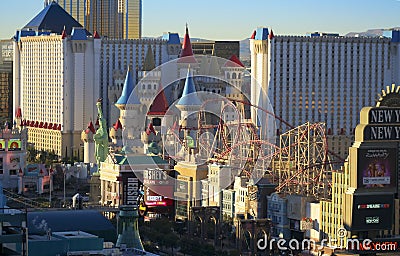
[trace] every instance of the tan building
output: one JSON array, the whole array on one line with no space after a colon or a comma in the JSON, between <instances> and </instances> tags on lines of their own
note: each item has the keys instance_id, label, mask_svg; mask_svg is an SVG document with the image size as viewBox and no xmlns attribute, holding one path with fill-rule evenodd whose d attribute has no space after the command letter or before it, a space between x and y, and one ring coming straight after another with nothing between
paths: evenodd
<instances>
[{"instance_id":1,"label":"tan building","mask_svg":"<svg viewBox=\"0 0 400 256\"><path fill-rule=\"evenodd\" d=\"M201 180L207 179L208 169L208 165L199 165L195 163L187 162L178 162L174 169L178 173L177 178L177 184L174 195L176 202L176 211L175 218L183 220L189 220L190 216L190 211L191 207L197 206L201 206L202 192L202 187Z\"/></svg>"},{"instance_id":2,"label":"tan building","mask_svg":"<svg viewBox=\"0 0 400 256\"><path fill-rule=\"evenodd\" d=\"M382 92L383 95L375 107L364 107L360 113L360 122L355 131L355 142L349 149L349 155L341 171L332 172L331 201L321 201L321 238L328 240L330 246L348 247L348 239L380 239L384 237L386 242L394 241L394 237L399 235L399 204L398 193L399 189L398 180L398 151L400 139L399 132L400 122L398 116L400 116L400 110L397 106L400 100L399 87L393 85ZM349 248L359 252L361 249Z\"/></svg>"},{"instance_id":3,"label":"tan building","mask_svg":"<svg viewBox=\"0 0 400 256\"><path fill-rule=\"evenodd\" d=\"M346 161L342 169L342 170L332 173L332 188L331 186L332 199L328 201L329 200L324 200L320 201L321 207L321 225L320 230L322 234L320 234L320 239L328 239L329 245L336 246L340 246L340 240L337 235L339 229L343 228L343 198L349 185L349 165Z\"/></svg>"},{"instance_id":4,"label":"tan building","mask_svg":"<svg viewBox=\"0 0 400 256\"><path fill-rule=\"evenodd\" d=\"M93 34L96 30L100 35L111 38L126 39L136 39L141 38L142 28L141 30L142 22L142 0L93 0L89 1L85 0L57 0L58 4L62 7L91 33Z\"/></svg>"}]
</instances>

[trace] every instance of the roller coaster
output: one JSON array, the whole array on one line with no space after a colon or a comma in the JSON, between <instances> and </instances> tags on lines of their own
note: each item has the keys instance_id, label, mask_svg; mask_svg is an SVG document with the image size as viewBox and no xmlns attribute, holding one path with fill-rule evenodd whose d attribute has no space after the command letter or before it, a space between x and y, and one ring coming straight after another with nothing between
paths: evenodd
<instances>
[{"instance_id":1,"label":"roller coaster","mask_svg":"<svg viewBox=\"0 0 400 256\"><path fill-rule=\"evenodd\" d=\"M186 145L182 136L178 131L188 129L197 131L197 157L207 163L216 163L229 166L238 171L235 175L247 176L248 178L259 179L266 176L272 183L277 184L276 191L285 194L296 194L314 197L318 199L330 199L331 173L333 169L333 163L344 163L343 159L328 150L325 124L321 122L315 123L308 123L295 127L290 124L270 111L259 106L255 106L244 100L222 98L219 105L220 113L214 116L214 122L206 109L208 104L216 105L216 99L204 101L198 113L198 127L175 127L169 130L169 143L174 145L176 153ZM287 131L282 134L277 134L274 125L267 121L263 126L256 126L251 119L245 119L244 106L254 108L262 112L264 116L280 123Z\"/></svg>"}]
</instances>

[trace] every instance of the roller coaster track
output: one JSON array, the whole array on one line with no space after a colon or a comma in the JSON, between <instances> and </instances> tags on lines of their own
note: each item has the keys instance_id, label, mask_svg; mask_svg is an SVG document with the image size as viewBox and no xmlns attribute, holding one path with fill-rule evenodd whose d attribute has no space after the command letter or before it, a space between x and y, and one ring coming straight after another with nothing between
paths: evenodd
<instances>
[{"instance_id":1,"label":"roller coaster track","mask_svg":"<svg viewBox=\"0 0 400 256\"><path fill-rule=\"evenodd\" d=\"M246 101L235 99L208 99L201 105L199 116L198 127L184 128L198 131L198 139L200 134L208 129L212 129L216 132L212 144L207 142L201 145L203 151L207 151L208 162L226 162L230 160L234 160L242 164L241 168L243 173L250 175L257 168L268 174L278 181L277 191L284 193L297 193L314 196L317 198L329 196L331 183L329 174L332 170L332 163L342 163L346 161L328 149L327 141L324 123L308 123L295 127L270 111ZM258 109L288 127L289 131L280 135L280 145L277 146L267 138L263 138L260 129L268 132L268 127L256 127L247 120L243 120L235 104L243 104ZM218 124L207 124L205 116L205 106L209 103L215 104L216 101L221 101L221 111ZM234 112L239 115L234 121L224 120L225 112L228 108L232 108L229 113ZM271 169L265 169L263 162L269 163L273 159L278 159L280 165ZM178 143L183 143L178 134L174 133ZM255 167L259 160L262 164Z\"/></svg>"},{"instance_id":2,"label":"roller coaster track","mask_svg":"<svg viewBox=\"0 0 400 256\"><path fill-rule=\"evenodd\" d=\"M5 189L3 189L3 193L9 201L10 200L11 200L19 204L24 206L26 208L30 208L37 209L49 207L46 204L38 202L26 197L20 195Z\"/></svg>"}]
</instances>

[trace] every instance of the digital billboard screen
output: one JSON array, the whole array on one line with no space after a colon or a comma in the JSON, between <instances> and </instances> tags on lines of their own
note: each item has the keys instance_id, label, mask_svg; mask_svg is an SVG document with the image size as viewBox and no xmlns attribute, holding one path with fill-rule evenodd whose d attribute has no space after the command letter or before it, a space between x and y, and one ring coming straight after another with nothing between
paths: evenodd
<instances>
[{"instance_id":1,"label":"digital billboard screen","mask_svg":"<svg viewBox=\"0 0 400 256\"><path fill-rule=\"evenodd\" d=\"M144 198L147 206L168 206L172 205L170 198L173 198L174 188L174 179L168 175L167 171L160 169L148 169L143 171L143 184L145 187L145 194Z\"/></svg>"},{"instance_id":2,"label":"digital billboard screen","mask_svg":"<svg viewBox=\"0 0 400 256\"><path fill-rule=\"evenodd\" d=\"M173 187L164 187L165 193L157 193L153 191L149 188L145 188L145 202L146 206L171 206L174 204L173 203L172 199L165 197L164 194L172 194L173 192Z\"/></svg>"},{"instance_id":3,"label":"digital billboard screen","mask_svg":"<svg viewBox=\"0 0 400 256\"><path fill-rule=\"evenodd\" d=\"M393 194L384 194L380 195L354 195L353 207L352 220L351 230L357 231L380 230L390 230L392 229L394 209L394 198Z\"/></svg>"},{"instance_id":4,"label":"digital billboard screen","mask_svg":"<svg viewBox=\"0 0 400 256\"><path fill-rule=\"evenodd\" d=\"M18 139L10 139L8 142L8 150L11 151L21 150L21 141Z\"/></svg>"},{"instance_id":5,"label":"digital billboard screen","mask_svg":"<svg viewBox=\"0 0 400 256\"><path fill-rule=\"evenodd\" d=\"M388 148L384 149L358 149L358 188L395 188L397 184L396 178L397 176L397 150L394 148Z\"/></svg>"}]
</instances>

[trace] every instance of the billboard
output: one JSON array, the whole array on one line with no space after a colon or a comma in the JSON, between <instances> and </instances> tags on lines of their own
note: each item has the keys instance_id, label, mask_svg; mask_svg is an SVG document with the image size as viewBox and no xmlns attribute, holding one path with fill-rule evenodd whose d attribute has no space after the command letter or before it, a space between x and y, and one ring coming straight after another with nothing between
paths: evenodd
<instances>
[{"instance_id":1,"label":"billboard","mask_svg":"<svg viewBox=\"0 0 400 256\"><path fill-rule=\"evenodd\" d=\"M350 230L355 231L382 230L391 230L393 222L394 214L394 198L393 194L370 195L364 194L366 195L354 195L353 201L352 222Z\"/></svg>"},{"instance_id":2,"label":"billboard","mask_svg":"<svg viewBox=\"0 0 400 256\"><path fill-rule=\"evenodd\" d=\"M135 176L133 172L129 172L131 173L122 173L122 193L123 197L122 199L123 203L121 203L125 206L129 206L138 207L138 205L140 197L140 191L141 183L139 179Z\"/></svg>"},{"instance_id":3,"label":"billboard","mask_svg":"<svg viewBox=\"0 0 400 256\"><path fill-rule=\"evenodd\" d=\"M397 150L394 148L387 148L385 149L379 148L375 149L358 149L358 188L395 188L397 184L396 178L397 176Z\"/></svg>"},{"instance_id":4,"label":"billboard","mask_svg":"<svg viewBox=\"0 0 400 256\"><path fill-rule=\"evenodd\" d=\"M174 180L169 176L165 170L157 169L148 169L143 171L143 184L145 187L144 196L145 204L148 206L171 206L172 204L171 198L173 197L174 189Z\"/></svg>"},{"instance_id":5,"label":"billboard","mask_svg":"<svg viewBox=\"0 0 400 256\"><path fill-rule=\"evenodd\" d=\"M151 190L150 188L146 187L145 190L145 198L144 196L146 206L172 206L173 204L173 200L164 196L164 193L161 193L159 194ZM164 192L168 193L171 194L173 193L173 187L164 187L169 190Z\"/></svg>"},{"instance_id":6,"label":"billboard","mask_svg":"<svg viewBox=\"0 0 400 256\"><path fill-rule=\"evenodd\" d=\"M9 139L8 144L8 151L12 151L21 150L21 141L18 139Z\"/></svg>"},{"instance_id":7,"label":"billboard","mask_svg":"<svg viewBox=\"0 0 400 256\"><path fill-rule=\"evenodd\" d=\"M3 40L5 41L0 41L0 62L2 63L5 61L13 61L13 43L10 39L10 41L7 41Z\"/></svg>"},{"instance_id":8,"label":"billboard","mask_svg":"<svg viewBox=\"0 0 400 256\"><path fill-rule=\"evenodd\" d=\"M176 180L177 185L176 187L176 191L182 193L187 194L189 191L188 186L188 184L189 186L188 181L182 180Z\"/></svg>"},{"instance_id":9,"label":"billboard","mask_svg":"<svg viewBox=\"0 0 400 256\"><path fill-rule=\"evenodd\" d=\"M6 147L5 142L5 140L4 139L0 139L0 151L4 151Z\"/></svg>"}]
</instances>

